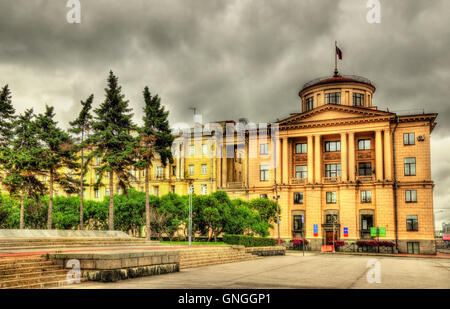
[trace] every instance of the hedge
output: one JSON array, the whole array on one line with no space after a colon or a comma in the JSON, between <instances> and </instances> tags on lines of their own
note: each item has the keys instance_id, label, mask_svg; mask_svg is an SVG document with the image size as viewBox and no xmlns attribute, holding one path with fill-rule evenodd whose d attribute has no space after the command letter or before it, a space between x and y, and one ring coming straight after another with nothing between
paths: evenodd
<instances>
[{"instance_id":1,"label":"hedge","mask_svg":"<svg viewBox=\"0 0 450 309\"><path fill-rule=\"evenodd\" d=\"M235 245L243 245L246 247L256 247L275 246L276 244L275 239L272 238L256 237L241 235L224 235L223 238L224 243Z\"/></svg>"}]
</instances>

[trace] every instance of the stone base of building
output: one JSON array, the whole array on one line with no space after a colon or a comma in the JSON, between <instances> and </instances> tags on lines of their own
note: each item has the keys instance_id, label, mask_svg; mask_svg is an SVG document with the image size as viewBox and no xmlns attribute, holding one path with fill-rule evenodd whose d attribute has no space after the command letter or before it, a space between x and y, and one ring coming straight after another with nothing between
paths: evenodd
<instances>
[{"instance_id":1,"label":"stone base of building","mask_svg":"<svg viewBox=\"0 0 450 309\"><path fill-rule=\"evenodd\" d=\"M312 251L320 251L322 247L322 239L315 238L309 239L307 238L309 249L310 247Z\"/></svg>"},{"instance_id":2,"label":"stone base of building","mask_svg":"<svg viewBox=\"0 0 450 309\"><path fill-rule=\"evenodd\" d=\"M436 243L435 239L423 240L419 240L410 239L406 240L398 240L398 249L399 253L402 253L407 254L408 252L408 243L413 242L418 242L419 244L419 248L420 254L428 254L432 255L436 254Z\"/></svg>"}]
</instances>

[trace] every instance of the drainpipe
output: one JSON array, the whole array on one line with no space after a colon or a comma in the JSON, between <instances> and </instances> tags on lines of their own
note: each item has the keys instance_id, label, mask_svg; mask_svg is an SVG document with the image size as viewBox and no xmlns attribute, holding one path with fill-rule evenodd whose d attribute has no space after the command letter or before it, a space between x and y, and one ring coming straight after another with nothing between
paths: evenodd
<instances>
[{"instance_id":1,"label":"drainpipe","mask_svg":"<svg viewBox=\"0 0 450 309\"><path fill-rule=\"evenodd\" d=\"M395 244L398 251L398 191L397 193L398 186L397 179L396 158L395 137L395 133L397 128L399 124L399 118L396 114L396 122L395 126L393 130L392 142L393 148L393 170L394 168L393 178L394 184L393 182L394 203L394 212L395 232Z\"/></svg>"}]
</instances>

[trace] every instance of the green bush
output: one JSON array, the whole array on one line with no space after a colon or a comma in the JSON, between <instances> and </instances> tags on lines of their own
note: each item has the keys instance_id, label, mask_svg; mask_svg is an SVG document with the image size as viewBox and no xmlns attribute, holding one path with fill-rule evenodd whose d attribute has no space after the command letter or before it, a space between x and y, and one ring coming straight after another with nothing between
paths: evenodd
<instances>
[{"instance_id":1,"label":"green bush","mask_svg":"<svg viewBox=\"0 0 450 309\"><path fill-rule=\"evenodd\" d=\"M260 237L256 237L241 235L224 235L223 237L223 241L228 244L237 245L243 245L246 247L256 247L275 246L276 244L275 239L271 238Z\"/></svg>"}]
</instances>

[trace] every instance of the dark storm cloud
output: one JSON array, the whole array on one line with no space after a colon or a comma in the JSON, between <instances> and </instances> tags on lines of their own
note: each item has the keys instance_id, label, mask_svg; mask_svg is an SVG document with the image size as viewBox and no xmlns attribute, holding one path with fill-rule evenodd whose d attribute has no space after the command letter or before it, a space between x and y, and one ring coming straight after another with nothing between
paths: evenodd
<instances>
[{"instance_id":1,"label":"dark storm cloud","mask_svg":"<svg viewBox=\"0 0 450 309\"><path fill-rule=\"evenodd\" d=\"M247 117L254 121L272 121L300 110L298 94L302 84L313 78L331 74L334 66L333 48L335 39L344 53L344 60L339 63L341 73L362 75L372 80L378 86L373 102L380 107L396 111L417 109L439 113L438 126L433 134L433 159L441 155L442 150L449 147L450 90L448 86L450 77L450 28L445 24L450 11L450 2L446 0L412 1L381 1L382 17L381 24L369 24L366 20L366 0L279 0L275 1L265 0L130 0L126 1L82 0L82 24L67 24L66 0L3 0L0 4L0 86L9 82L14 94L14 102L19 112L30 106L41 112L45 103L55 106L58 118L64 126L79 112L79 101L94 93L96 105L101 102L108 70L112 69L119 77L125 93L135 111L135 120L140 121L142 105L141 92L145 85L160 95L170 111L172 122L192 122L190 107L196 107L207 121ZM450 163L432 175L438 185L435 193L437 208L447 207L449 189L441 187L449 183ZM444 218L444 213L435 215L438 222Z\"/></svg>"}]
</instances>

